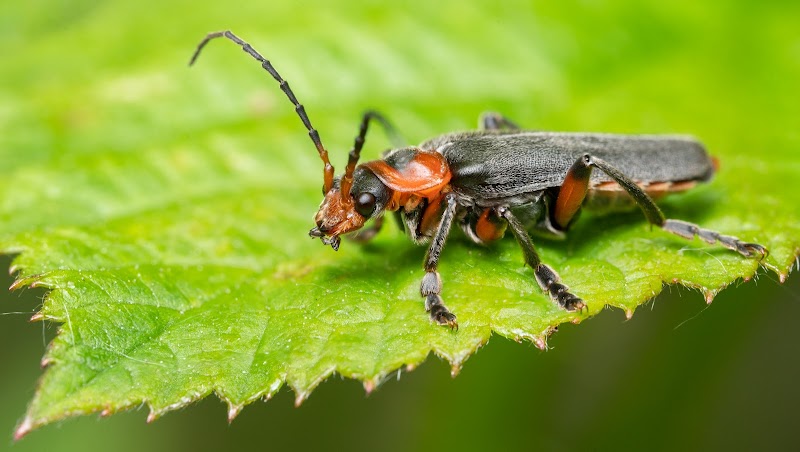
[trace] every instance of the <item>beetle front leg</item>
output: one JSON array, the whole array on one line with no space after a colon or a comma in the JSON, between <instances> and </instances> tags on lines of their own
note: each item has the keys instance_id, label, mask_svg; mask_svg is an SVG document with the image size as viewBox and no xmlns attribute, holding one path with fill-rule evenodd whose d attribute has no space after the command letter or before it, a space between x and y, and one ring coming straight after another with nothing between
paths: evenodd
<instances>
[{"instance_id":1,"label":"beetle front leg","mask_svg":"<svg viewBox=\"0 0 800 452\"><path fill-rule=\"evenodd\" d=\"M425 299L425 308L430 314L431 319L441 325L448 325L452 329L458 329L456 318L443 303L441 296L442 283L441 278L437 270L439 258L452 224L457 205L454 194L447 194L444 199L445 207L437 229L426 254L424 264L426 273L421 282L420 293Z\"/></svg>"},{"instance_id":2,"label":"beetle front leg","mask_svg":"<svg viewBox=\"0 0 800 452\"><path fill-rule=\"evenodd\" d=\"M546 293L563 308L569 311L581 310L586 306L582 299L569 292L569 288L561 282L559 275L551 268L547 265L541 262L530 237L524 226L511 212L507 207L499 207L498 212L507 222L513 234L523 251L525 261L534 271L535 277L542 290Z\"/></svg>"}]
</instances>

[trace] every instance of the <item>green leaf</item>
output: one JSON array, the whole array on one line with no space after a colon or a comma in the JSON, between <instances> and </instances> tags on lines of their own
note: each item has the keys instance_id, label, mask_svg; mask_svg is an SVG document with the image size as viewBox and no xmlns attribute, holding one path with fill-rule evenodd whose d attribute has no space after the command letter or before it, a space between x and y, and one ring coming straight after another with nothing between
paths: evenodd
<instances>
[{"instance_id":1,"label":"green leaf","mask_svg":"<svg viewBox=\"0 0 800 452\"><path fill-rule=\"evenodd\" d=\"M639 133L691 133L701 138L723 165L713 183L663 201L666 214L768 246L771 255L762 263L784 280L800 251L800 202L791 186L800 174L795 80L800 79L800 64L785 41L795 33L792 15L768 7L745 14L735 10L710 10L692 3L621 4L606 10L580 13L567 4L506 9L421 1L413 12L369 7L357 11L320 1L301 13L283 6L245 6L234 12L214 5L158 4L158 15L140 3L45 7L34 16L12 2L0 7L0 17L24 17L0 27L5 61L0 76L0 251L15 254L16 287L35 285L52 289L36 317L61 324L42 361L47 367L17 435L63 417L94 412L110 413L146 403L153 418L213 393L228 402L230 419L247 403L272 396L286 383L302 402L321 381L335 373L362 381L368 391L399 369L415 367L432 352L452 363L454 373L494 333L542 347L557 324L584 319L611 305L629 314L672 282L698 288L709 302L721 288L756 273L760 262L697 241L689 242L647 226L639 211L604 217L584 215L564 242L536 241L541 255L588 304L588 313L565 313L540 293L513 239L485 248L473 246L459 233L452 234L441 262L445 302L459 317L458 333L429 323L418 292L424 248L413 246L392 226L366 247L346 242L337 254L306 237L320 199L321 163L296 116L273 80L229 42L213 42L191 72L184 65L199 38L216 27L228 25L273 61L301 99L340 168L354 136L360 112L373 107L385 112L413 142L456 129L470 129L481 110L496 110L531 128ZM376 133L366 142L370 159L389 145ZM741 30L768 30L753 36Z\"/></svg>"}]
</instances>

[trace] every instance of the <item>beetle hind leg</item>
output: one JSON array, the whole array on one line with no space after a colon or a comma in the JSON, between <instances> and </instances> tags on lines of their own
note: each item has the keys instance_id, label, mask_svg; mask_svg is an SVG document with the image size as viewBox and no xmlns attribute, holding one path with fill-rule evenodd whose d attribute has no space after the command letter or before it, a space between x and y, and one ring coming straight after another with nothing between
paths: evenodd
<instances>
[{"instance_id":1,"label":"beetle hind leg","mask_svg":"<svg viewBox=\"0 0 800 452\"><path fill-rule=\"evenodd\" d=\"M649 223L660 227L664 230L690 240L697 236L709 244L719 244L740 254L745 257L759 257L763 259L769 252L764 246L754 243L744 242L735 237L721 234L715 231L702 228L698 225L680 220L667 219L649 195L630 178L613 166L601 159L588 154L583 154L573 165L569 170L559 193L554 214L556 222L563 228L567 227L580 207L587 193L592 167L597 168L619 184L633 199L643 212Z\"/></svg>"},{"instance_id":2,"label":"beetle hind leg","mask_svg":"<svg viewBox=\"0 0 800 452\"><path fill-rule=\"evenodd\" d=\"M525 261L534 271L535 278L541 289L563 308L569 311L583 311L586 307L585 301L570 292L568 287L562 283L558 274L549 266L541 262L528 233L523 225L511 212L508 208L502 207L497 211L507 222L513 234L523 251Z\"/></svg>"},{"instance_id":3,"label":"beetle hind leg","mask_svg":"<svg viewBox=\"0 0 800 452\"><path fill-rule=\"evenodd\" d=\"M519 130L520 128L517 124L497 112L483 112L479 119L479 130Z\"/></svg>"},{"instance_id":4,"label":"beetle hind leg","mask_svg":"<svg viewBox=\"0 0 800 452\"><path fill-rule=\"evenodd\" d=\"M610 164L600 159L587 154L581 158L586 164L598 168L624 188L642 210L650 223L660 227L664 230L690 240L697 236L710 244L717 243L740 254L745 257L758 257L762 259L768 254L768 250L762 245L744 242L735 237L721 234L715 231L702 228L695 224L679 220L667 219L655 203L642 188Z\"/></svg>"}]
</instances>

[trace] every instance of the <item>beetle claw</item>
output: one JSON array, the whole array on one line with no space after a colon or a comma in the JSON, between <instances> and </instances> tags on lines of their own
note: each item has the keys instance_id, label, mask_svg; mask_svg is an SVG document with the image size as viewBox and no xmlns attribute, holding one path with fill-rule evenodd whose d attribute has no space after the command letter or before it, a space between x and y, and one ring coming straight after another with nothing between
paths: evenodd
<instances>
[{"instance_id":1,"label":"beetle claw","mask_svg":"<svg viewBox=\"0 0 800 452\"><path fill-rule=\"evenodd\" d=\"M571 294L569 294L573 296L564 302L564 308L568 311L577 311L583 313L584 310L588 310L587 306L583 300Z\"/></svg>"},{"instance_id":2,"label":"beetle claw","mask_svg":"<svg viewBox=\"0 0 800 452\"><path fill-rule=\"evenodd\" d=\"M737 251L741 254L746 257L757 257L757 255L760 255L760 259L764 259L768 256L769 252L764 246L754 243L742 243L737 247Z\"/></svg>"},{"instance_id":3,"label":"beetle claw","mask_svg":"<svg viewBox=\"0 0 800 452\"><path fill-rule=\"evenodd\" d=\"M450 312L442 303L441 298L436 294L429 294L426 299L426 310L429 311L431 320L440 325L445 325L456 331L458 330L458 324L455 315Z\"/></svg>"},{"instance_id":4,"label":"beetle claw","mask_svg":"<svg viewBox=\"0 0 800 452\"><path fill-rule=\"evenodd\" d=\"M458 331L458 323L455 315L445 309L445 311L431 312L432 319L440 325L444 325L449 326L451 330Z\"/></svg>"}]
</instances>

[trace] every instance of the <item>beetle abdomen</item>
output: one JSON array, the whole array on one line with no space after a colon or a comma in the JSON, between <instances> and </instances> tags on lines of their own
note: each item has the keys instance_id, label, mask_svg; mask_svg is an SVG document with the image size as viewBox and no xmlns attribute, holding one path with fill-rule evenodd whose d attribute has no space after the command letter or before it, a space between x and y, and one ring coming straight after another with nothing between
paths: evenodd
<instances>
[{"instance_id":1,"label":"beetle abdomen","mask_svg":"<svg viewBox=\"0 0 800 452\"><path fill-rule=\"evenodd\" d=\"M619 185L615 182L611 181L602 182L590 187L582 207L595 211L609 212L633 209L636 205L634 199ZM670 193L679 193L690 189L697 185L697 181L680 181L676 182L661 182L639 183L638 185L644 190L647 195L656 200Z\"/></svg>"}]
</instances>

